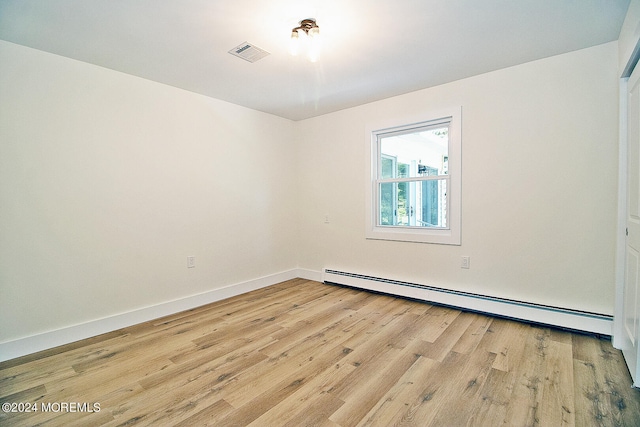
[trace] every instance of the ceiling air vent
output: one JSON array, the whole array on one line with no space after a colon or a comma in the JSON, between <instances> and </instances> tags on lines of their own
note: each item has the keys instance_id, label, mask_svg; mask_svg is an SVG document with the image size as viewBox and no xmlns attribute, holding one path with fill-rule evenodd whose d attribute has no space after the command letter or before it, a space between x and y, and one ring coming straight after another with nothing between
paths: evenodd
<instances>
[{"instance_id":1,"label":"ceiling air vent","mask_svg":"<svg viewBox=\"0 0 640 427\"><path fill-rule=\"evenodd\" d=\"M246 42L245 42L230 50L229 53L252 63L257 61L269 55L269 52L259 48Z\"/></svg>"}]
</instances>

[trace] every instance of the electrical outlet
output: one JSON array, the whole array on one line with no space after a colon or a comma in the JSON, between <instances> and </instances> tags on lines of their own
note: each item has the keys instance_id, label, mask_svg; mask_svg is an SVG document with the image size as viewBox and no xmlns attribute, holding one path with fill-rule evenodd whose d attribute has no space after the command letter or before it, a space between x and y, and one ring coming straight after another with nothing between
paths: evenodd
<instances>
[{"instance_id":1,"label":"electrical outlet","mask_svg":"<svg viewBox=\"0 0 640 427\"><path fill-rule=\"evenodd\" d=\"M187 268L195 268L195 256L188 256L187 259Z\"/></svg>"},{"instance_id":2,"label":"electrical outlet","mask_svg":"<svg viewBox=\"0 0 640 427\"><path fill-rule=\"evenodd\" d=\"M468 256L462 256L461 261L461 268L465 269L469 269L470 267L470 257Z\"/></svg>"},{"instance_id":3,"label":"electrical outlet","mask_svg":"<svg viewBox=\"0 0 640 427\"><path fill-rule=\"evenodd\" d=\"M324 221L324 223L328 223L326 224L330 223L330 219L328 214L325 214Z\"/></svg>"}]
</instances>

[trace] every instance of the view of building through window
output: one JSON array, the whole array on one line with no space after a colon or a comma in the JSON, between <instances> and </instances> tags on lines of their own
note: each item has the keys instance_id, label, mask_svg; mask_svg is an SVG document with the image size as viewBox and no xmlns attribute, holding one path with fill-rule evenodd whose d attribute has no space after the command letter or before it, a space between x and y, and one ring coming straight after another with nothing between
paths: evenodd
<instances>
[{"instance_id":1,"label":"view of building through window","mask_svg":"<svg viewBox=\"0 0 640 427\"><path fill-rule=\"evenodd\" d=\"M449 129L447 123L435 126L425 127L401 132L378 135L379 159L378 175L379 213L378 226L430 227L447 228L447 200Z\"/></svg>"}]
</instances>

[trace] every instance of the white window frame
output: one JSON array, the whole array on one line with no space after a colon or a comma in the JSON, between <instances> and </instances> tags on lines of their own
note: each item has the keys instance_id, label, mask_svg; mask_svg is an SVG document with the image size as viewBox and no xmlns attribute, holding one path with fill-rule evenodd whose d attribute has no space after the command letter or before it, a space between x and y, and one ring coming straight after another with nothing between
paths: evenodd
<instances>
[{"instance_id":1,"label":"white window frame","mask_svg":"<svg viewBox=\"0 0 640 427\"><path fill-rule=\"evenodd\" d=\"M366 181L366 230L365 235L367 239L401 241L440 244L455 245L461 245L461 222L462 134L461 129L462 107L455 107L435 112L430 112L409 118L401 118L369 123L366 127L367 174ZM446 228L406 226L382 226L378 224L379 218L379 182L378 173L380 153L379 140L380 135L438 124L439 123L449 123L449 138L447 186L447 211L448 219Z\"/></svg>"}]
</instances>

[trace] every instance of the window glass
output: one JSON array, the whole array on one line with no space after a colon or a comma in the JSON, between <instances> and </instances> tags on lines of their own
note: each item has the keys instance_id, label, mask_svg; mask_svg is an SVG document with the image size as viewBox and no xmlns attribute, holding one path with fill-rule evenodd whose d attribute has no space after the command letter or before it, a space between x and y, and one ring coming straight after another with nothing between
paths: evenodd
<instances>
[{"instance_id":1,"label":"window glass","mask_svg":"<svg viewBox=\"0 0 640 427\"><path fill-rule=\"evenodd\" d=\"M378 143L380 159L379 181L392 180L394 182L379 182L379 226L428 227L447 228L446 180L436 177L446 177L448 173L449 139L449 123L440 124L399 131L378 134Z\"/></svg>"},{"instance_id":2,"label":"window glass","mask_svg":"<svg viewBox=\"0 0 640 427\"><path fill-rule=\"evenodd\" d=\"M396 167L393 172L393 165L383 162L381 178L402 177L416 177L426 175L446 175L449 146L449 126L439 126L431 129L397 133L399 134L380 135L380 152L383 159L395 159Z\"/></svg>"},{"instance_id":3,"label":"window glass","mask_svg":"<svg viewBox=\"0 0 640 427\"><path fill-rule=\"evenodd\" d=\"M367 191L367 213L366 238L460 245L461 203L461 108L451 108L420 122L409 124L394 122L378 127L368 126L367 132L369 144L371 185Z\"/></svg>"},{"instance_id":4,"label":"window glass","mask_svg":"<svg viewBox=\"0 0 640 427\"><path fill-rule=\"evenodd\" d=\"M403 182L394 182L380 183L379 195L380 215L379 226L435 227L442 228L447 228L447 179L437 179L435 180Z\"/></svg>"}]
</instances>

